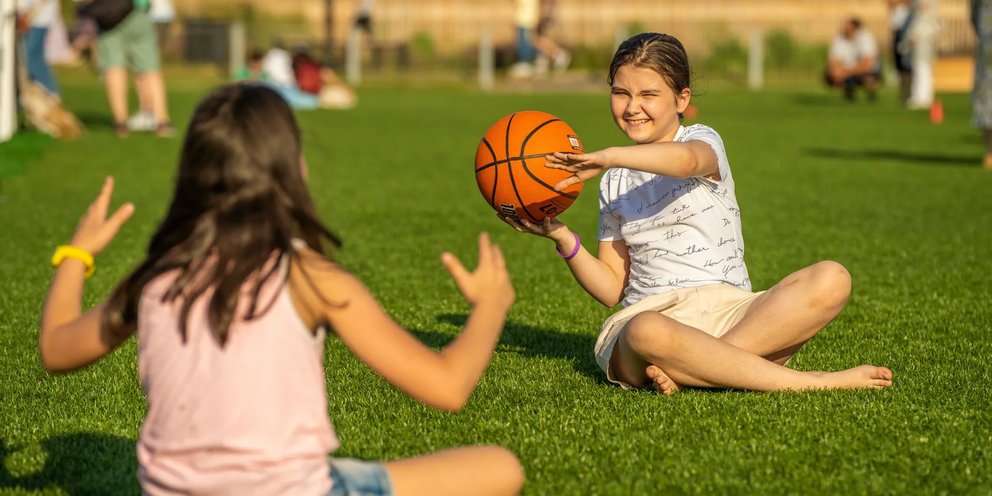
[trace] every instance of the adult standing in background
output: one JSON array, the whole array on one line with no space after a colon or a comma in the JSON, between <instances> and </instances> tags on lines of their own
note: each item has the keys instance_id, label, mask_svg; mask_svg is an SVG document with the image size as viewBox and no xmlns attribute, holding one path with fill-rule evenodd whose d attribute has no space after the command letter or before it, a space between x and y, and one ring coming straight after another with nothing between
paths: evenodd
<instances>
[{"instance_id":1,"label":"adult standing in background","mask_svg":"<svg viewBox=\"0 0 992 496\"><path fill-rule=\"evenodd\" d=\"M936 56L935 37L940 28L937 13L937 0L914 0L912 18L906 34L907 42L911 45L912 57L912 82L910 95L907 105L910 109L929 109L934 99L934 85L933 66Z\"/></svg>"},{"instance_id":2,"label":"adult standing in background","mask_svg":"<svg viewBox=\"0 0 992 496\"><path fill-rule=\"evenodd\" d=\"M534 70L532 63L536 52L532 38L539 23L539 0L516 0L516 7L514 19L517 35L517 61L510 69L510 76L516 78L528 78L533 75Z\"/></svg>"},{"instance_id":3,"label":"adult standing in background","mask_svg":"<svg viewBox=\"0 0 992 496\"><path fill-rule=\"evenodd\" d=\"M972 22L977 38L977 42L975 54L975 74L972 98L972 105L973 109L972 124L983 131L986 147L983 163L986 169L992 170L992 0L970 0Z\"/></svg>"},{"instance_id":4,"label":"adult standing in background","mask_svg":"<svg viewBox=\"0 0 992 496\"><path fill-rule=\"evenodd\" d=\"M59 0L19 0L17 9L18 13L18 23L24 31L24 44L29 79L38 83L56 98L60 98L60 89L45 56L45 42L49 29L55 21L59 14Z\"/></svg>"},{"instance_id":5,"label":"adult standing in background","mask_svg":"<svg viewBox=\"0 0 992 496\"><path fill-rule=\"evenodd\" d=\"M153 96L155 92L151 78L136 78L136 88L138 96L139 108L137 112L127 120L127 126L130 131L155 131L157 122L154 113ZM171 0L150 0L148 16L154 25L158 46L160 51L166 47L169 27L176 14Z\"/></svg>"},{"instance_id":6,"label":"adult standing in background","mask_svg":"<svg viewBox=\"0 0 992 496\"><path fill-rule=\"evenodd\" d=\"M555 71L559 73L564 72L567 68L571 59L571 54L550 36L550 29L555 21L555 0L539 0L539 19L532 37L532 44L540 53L535 62L535 70L540 76L547 72L549 60L553 64Z\"/></svg>"},{"instance_id":7,"label":"adult standing in background","mask_svg":"<svg viewBox=\"0 0 992 496\"><path fill-rule=\"evenodd\" d=\"M908 101L910 95L912 80L911 48L905 41L908 28L912 19L911 0L887 0L890 14L889 18L892 35L891 43L893 62L897 74L899 86L900 102L904 104Z\"/></svg>"},{"instance_id":8,"label":"adult standing in background","mask_svg":"<svg viewBox=\"0 0 992 496\"><path fill-rule=\"evenodd\" d=\"M116 134L122 137L128 135L128 88L127 81L129 68L134 74L136 86L145 88L155 123L154 132L161 137L170 137L175 134L169 116L164 79L161 72L159 48L154 26L148 14L150 5L149 0L134 0L134 8L120 23L107 30L101 31L98 36L98 52L99 64L104 76L105 87L113 119Z\"/></svg>"}]
</instances>

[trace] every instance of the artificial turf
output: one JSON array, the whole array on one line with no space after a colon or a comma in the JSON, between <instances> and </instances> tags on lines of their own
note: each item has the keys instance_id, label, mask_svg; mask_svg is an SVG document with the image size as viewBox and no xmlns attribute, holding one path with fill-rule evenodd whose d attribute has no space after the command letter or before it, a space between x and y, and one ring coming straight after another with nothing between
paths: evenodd
<instances>
[{"instance_id":1,"label":"artificial turf","mask_svg":"<svg viewBox=\"0 0 992 496\"><path fill-rule=\"evenodd\" d=\"M466 88L431 89L363 88L355 110L299 112L313 195L323 218L346 242L335 256L365 282L396 319L432 347L444 346L464 322L468 310L437 258L446 249L473 263L476 233L489 230L505 252L518 296L491 365L465 409L455 414L433 411L392 388L353 357L339 341L328 339L326 361L330 414L342 443L338 455L387 460L463 444L501 444L519 455L527 474L526 494L556 495L699 494L992 494L992 339L992 172L981 169L982 140L970 125L967 94L942 95L947 121L934 126L924 114L901 109L887 93L877 102L848 104L820 89L752 93L712 87L695 98L701 121L723 134L742 207L748 266L755 289L765 289L790 272L825 258L843 263L853 275L853 295L841 315L797 354L792 365L800 370L833 370L867 362L892 368L896 384L888 390L781 393L687 390L670 397L622 390L606 383L591 352L600 323L609 313L578 287L548 241L514 232L499 221L478 192L471 173L475 147L486 128L511 110L538 109L557 115L574 127L589 150L625 143L608 116L606 93L483 94ZM66 376L50 376L41 369L36 349L39 312L51 273L48 261L54 246L65 241L106 174L116 177L115 202L133 201L136 215L98 260L97 275L87 283L86 304L98 302L139 259L168 199L181 140L135 134L124 140L113 137L99 86L82 80L65 85L65 100L90 126L86 138L56 142L24 135L0 147L3 157L17 147L24 169L0 178L0 494L137 494L135 444L146 406L137 379L133 339L98 364ZM597 184L591 181L572 208L561 216L593 248L596 234ZM182 124L209 85L193 83L171 87L172 118Z\"/></svg>"}]
</instances>

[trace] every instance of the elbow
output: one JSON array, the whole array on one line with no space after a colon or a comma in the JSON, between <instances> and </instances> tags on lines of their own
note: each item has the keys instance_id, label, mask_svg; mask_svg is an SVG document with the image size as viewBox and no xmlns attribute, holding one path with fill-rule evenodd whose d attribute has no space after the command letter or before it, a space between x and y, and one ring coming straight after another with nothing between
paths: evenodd
<instances>
[{"instance_id":1,"label":"elbow","mask_svg":"<svg viewBox=\"0 0 992 496\"><path fill-rule=\"evenodd\" d=\"M452 391L451 393L440 395L430 401L431 406L437 409L450 413L455 413L463 409L467 403L469 395Z\"/></svg>"},{"instance_id":2,"label":"elbow","mask_svg":"<svg viewBox=\"0 0 992 496\"><path fill-rule=\"evenodd\" d=\"M44 370L50 374L60 374L68 371L69 370L62 366L52 359L51 354L45 352L44 348L40 348L39 356L41 364Z\"/></svg>"},{"instance_id":3,"label":"elbow","mask_svg":"<svg viewBox=\"0 0 992 496\"><path fill-rule=\"evenodd\" d=\"M616 306L620 302L620 298L599 298L598 300L604 307L608 308L612 308Z\"/></svg>"}]
</instances>

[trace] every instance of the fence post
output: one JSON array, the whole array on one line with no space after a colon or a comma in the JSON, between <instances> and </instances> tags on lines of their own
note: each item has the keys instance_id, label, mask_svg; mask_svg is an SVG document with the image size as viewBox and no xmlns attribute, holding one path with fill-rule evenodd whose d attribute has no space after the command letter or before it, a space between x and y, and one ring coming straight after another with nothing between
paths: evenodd
<instances>
[{"instance_id":1,"label":"fence post","mask_svg":"<svg viewBox=\"0 0 992 496\"><path fill-rule=\"evenodd\" d=\"M494 50L492 40L491 28L487 25L482 28L480 35L478 61L478 78L479 84L482 89L487 91L492 89L494 84Z\"/></svg>"},{"instance_id":2,"label":"fence post","mask_svg":"<svg viewBox=\"0 0 992 496\"><path fill-rule=\"evenodd\" d=\"M349 32L347 41L346 52L346 65L345 69L346 81L353 86L358 86L361 81L361 30L357 27L352 27Z\"/></svg>"},{"instance_id":3,"label":"fence post","mask_svg":"<svg viewBox=\"0 0 992 496\"><path fill-rule=\"evenodd\" d=\"M15 78L14 66L15 62L15 0L0 0L0 142L9 140L16 129Z\"/></svg>"},{"instance_id":4,"label":"fence post","mask_svg":"<svg viewBox=\"0 0 992 496\"><path fill-rule=\"evenodd\" d=\"M747 83L750 90L759 90L763 88L764 80L764 33L758 29L751 31L748 54Z\"/></svg>"},{"instance_id":5,"label":"fence post","mask_svg":"<svg viewBox=\"0 0 992 496\"><path fill-rule=\"evenodd\" d=\"M229 25L228 34L228 44L229 52L228 56L229 72L229 76L234 75L244 67L246 63L246 34L243 22L240 20L235 20Z\"/></svg>"}]
</instances>

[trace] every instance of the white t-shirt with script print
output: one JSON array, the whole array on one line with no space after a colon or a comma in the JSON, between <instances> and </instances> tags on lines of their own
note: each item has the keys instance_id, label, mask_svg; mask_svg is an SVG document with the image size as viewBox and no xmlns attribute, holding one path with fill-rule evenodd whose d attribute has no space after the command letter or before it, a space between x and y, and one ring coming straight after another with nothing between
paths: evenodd
<instances>
[{"instance_id":1,"label":"white t-shirt with script print","mask_svg":"<svg viewBox=\"0 0 992 496\"><path fill-rule=\"evenodd\" d=\"M751 286L744 260L744 248L738 203L735 196L734 184L722 139L711 127L697 124L687 127L681 125L673 141L680 142L698 140L711 145L718 159L720 181L698 177L681 179L622 168L609 169L601 178L599 240L605 241L623 240L628 247L631 262L629 279L622 305L626 307L648 296L681 288L723 283L751 291Z\"/></svg>"}]
</instances>

